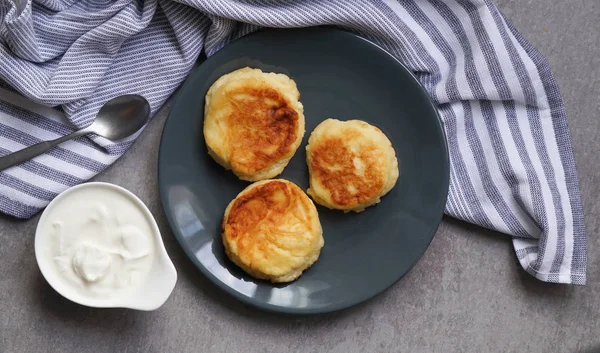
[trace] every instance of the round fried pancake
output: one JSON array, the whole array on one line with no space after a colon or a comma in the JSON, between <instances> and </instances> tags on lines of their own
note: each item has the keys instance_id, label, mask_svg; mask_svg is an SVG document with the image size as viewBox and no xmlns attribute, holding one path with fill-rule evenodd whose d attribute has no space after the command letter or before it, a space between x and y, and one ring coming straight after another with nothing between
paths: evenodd
<instances>
[{"instance_id":1,"label":"round fried pancake","mask_svg":"<svg viewBox=\"0 0 600 353\"><path fill-rule=\"evenodd\" d=\"M302 105L299 101L300 94L294 81L284 74L265 73L260 70L246 67L220 77L210 88L206 95L205 106L204 136L210 154L219 164L233 171L241 180L254 181L272 178L281 173L298 148L304 135L305 125Z\"/></svg>"},{"instance_id":2,"label":"round fried pancake","mask_svg":"<svg viewBox=\"0 0 600 353\"><path fill-rule=\"evenodd\" d=\"M360 120L341 121L334 119L327 119L317 126L311 134L306 148L307 152L307 160L310 176L310 187L307 192L317 203L332 209L360 212L366 208L379 202L381 197L389 192L395 184L399 175L398 163L395 152L390 141L380 129Z\"/></svg>"},{"instance_id":3,"label":"round fried pancake","mask_svg":"<svg viewBox=\"0 0 600 353\"><path fill-rule=\"evenodd\" d=\"M237 265L253 277L274 282L289 282L296 279L317 260L324 243L321 226L316 208L308 196L294 183L281 179L255 182L241 192L228 206L225 212L222 225L222 238L227 256Z\"/></svg>"}]
</instances>

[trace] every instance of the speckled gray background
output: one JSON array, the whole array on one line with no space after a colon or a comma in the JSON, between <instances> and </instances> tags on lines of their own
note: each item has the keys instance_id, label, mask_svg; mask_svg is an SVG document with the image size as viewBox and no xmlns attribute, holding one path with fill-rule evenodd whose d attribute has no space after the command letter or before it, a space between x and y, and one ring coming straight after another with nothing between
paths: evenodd
<instances>
[{"instance_id":1,"label":"speckled gray background","mask_svg":"<svg viewBox=\"0 0 600 353\"><path fill-rule=\"evenodd\" d=\"M422 259L402 281L373 300L345 312L301 318L267 314L244 306L225 296L204 279L185 256L167 227L158 196L156 174L159 139L168 109L167 105L129 152L96 180L112 182L130 189L146 202L160 225L168 250L179 272L179 280L172 296L161 309L149 313L124 310L96 310L72 304L55 293L42 278L34 259L33 239L37 218L22 222L0 216L0 352L260 352L510 352L600 352L600 241L598 237L600 226L600 103L600 0L496 0L504 13L547 57L560 84L566 105L579 172L588 235L589 265L587 287L573 287L540 283L524 273L518 264L508 237L449 219L445 219L430 247Z\"/></svg>"}]
</instances>

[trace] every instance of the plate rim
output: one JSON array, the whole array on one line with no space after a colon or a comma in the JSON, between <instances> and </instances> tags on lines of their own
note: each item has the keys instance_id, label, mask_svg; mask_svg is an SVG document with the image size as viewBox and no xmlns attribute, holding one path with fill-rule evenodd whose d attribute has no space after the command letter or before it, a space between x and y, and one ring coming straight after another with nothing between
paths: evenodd
<instances>
[{"instance_id":1,"label":"plate rim","mask_svg":"<svg viewBox=\"0 0 600 353\"><path fill-rule=\"evenodd\" d=\"M188 258L201 273L222 291L245 304L268 312L298 315L308 315L321 314L340 311L365 303L391 288L410 272L421 259L430 246L442 221L448 197L450 178L450 162L447 137L439 111L432 98L410 69L406 67L403 63L379 45L353 32L336 27L326 26L316 26L300 28L262 28L232 41L208 58L201 54L202 62L190 71L185 81L180 85L164 123L159 144L157 171L157 180L162 211L167 219L168 226ZM386 286L370 295L349 304L336 304L323 308L298 308L274 305L269 303L254 300L234 290L221 281L203 266L193 252L185 242L185 238L178 230L172 217L172 212L168 211L165 202L167 198L162 184L163 146L170 119L174 115L173 111L183 98L182 92L189 86L193 76L198 75L202 66L208 60L216 60L228 45L264 32L281 31L305 31L307 30L321 30L333 32L366 42L390 58L406 72L416 85L426 99L436 117L436 126L439 130L443 141L442 145L445 195L438 206L441 210L439 218L432 227L429 241L423 251L405 273L392 281Z\"/></svg>"}]
</instances>

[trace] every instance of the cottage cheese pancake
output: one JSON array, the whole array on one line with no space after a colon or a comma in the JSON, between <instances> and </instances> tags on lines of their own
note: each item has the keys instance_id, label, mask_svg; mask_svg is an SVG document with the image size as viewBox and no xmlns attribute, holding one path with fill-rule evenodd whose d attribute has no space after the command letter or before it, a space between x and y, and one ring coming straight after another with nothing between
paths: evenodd
<instances>
[{"instance_id":1,"label":"cottage cheese pancake","mask_svg":"<svg viewBox=\"0 0 600 353\"><path fill-rule=\"evenodd\" d=\"M211 87L206 95L204 129L204 136L210 155L225 168L230 169L242 180L255 181L273 178L281 173L298 148L304 134L305 124L302 105L299 101L300 94L294 81L284 74L265 73L258 69L243 68L222 76Z\"/></svg>"},{"instance_id":2,"label":"cottage cheese pancake","mask_svg":"<svg viewBox=\"0 0 600 353\"><path fill-rule=\"evenodd\" d=\"M324 243L321 226L316 208L308 196L294 183L281 179L256 182L244 189L228 206L225 212L222 225L222 238L227 256L237 265L253 277L274 282L289 282L296 279L317 260Z\"/></svg>"},{"instance_id":3,"label":"cottage cheese pancake","mask_svg":"<svg viewBox=\"0 0 600 353\"><path fill-rule=\"evenodd\" d=\"M395 152L390 141L380 129L360 120L341 121L334 119L327 119L317 126L310 136L307 147L307 160L310 176L310 186L308 193L317 203L329 208L342 210L346 212L352 211L359 212L370 206L380 202L380 198L389 192L395 184L399 175L398 163Z\"/></svg>"}]
</instances>

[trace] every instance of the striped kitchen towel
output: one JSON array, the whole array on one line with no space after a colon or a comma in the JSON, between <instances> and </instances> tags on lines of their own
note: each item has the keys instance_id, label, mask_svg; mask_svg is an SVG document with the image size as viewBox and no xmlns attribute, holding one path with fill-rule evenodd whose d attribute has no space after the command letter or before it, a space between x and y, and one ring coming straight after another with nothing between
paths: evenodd
<instances>
[{"instance_id":1,"label":"striped kitchen towel","mask_svg":"<svg viewBox=\"0 0 600 353\"><path fill-rule=\"evenodd\" d=\"M126 93L138 93L148 98L154 114L186 77L203 49L209 57L230 41L262 27L301 27L319 25L334 25L351 30L379 44L412 70L438 106L447 134L451 163L450 191L445 213L451 216L511 235L518 259L525 270L542 281L581 284L586 282L586 239L576 170L563 105L557 85L543 56L516 31L490 0L302 0L286 1L264 0L25 0L0 0L0 77L5 86L0 93L0 156L43 140L52 139L89 124L102 104L112 97ZM68 142L44 155L0 173L0 211L22 218L31 217L64 189L89 179L108 166L127 150L133 139L115 144L97 136ZM32 113L26 104L18 104L21 95L51 108L36 107Z\"/></svg>"}]
</instances>

